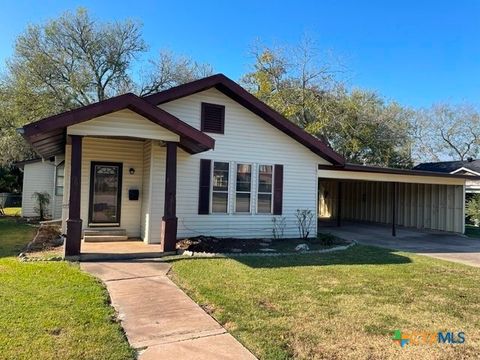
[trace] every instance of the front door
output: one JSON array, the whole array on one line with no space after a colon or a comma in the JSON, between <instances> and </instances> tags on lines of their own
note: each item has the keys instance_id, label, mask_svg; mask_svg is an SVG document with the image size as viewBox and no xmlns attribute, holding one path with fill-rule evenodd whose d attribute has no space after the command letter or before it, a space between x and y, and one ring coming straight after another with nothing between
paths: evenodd
<instances>
[{"instance_id":1,"label":"front door","mask_svg":"<svg viewBox=\"0 0 480 360\"><path fill-rule=\"evenodd\" d=\"M120 226L121 193L122 185L122 175L123 167L122 163L102 162L91 162L90 189L89 214L89 226Z\"/></svg>"}]
</instances>

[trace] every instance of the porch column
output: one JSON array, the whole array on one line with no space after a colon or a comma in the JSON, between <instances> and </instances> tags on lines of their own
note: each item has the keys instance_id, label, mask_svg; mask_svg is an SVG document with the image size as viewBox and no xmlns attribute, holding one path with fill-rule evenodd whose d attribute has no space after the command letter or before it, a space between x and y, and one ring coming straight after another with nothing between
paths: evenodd
<instances>
[{"instance_id":1,"label":"porch column","mask_svg":"<svg viewBox=\"0 0 480 360\"><path fill-rule=\"evenodd\" d=\"M341 212L342 190L342 185L341 181L338 181L337 184L337 227L340 227L341 225Z\"/></svg>"},{"instance_id":2,"label":"porch column","mask_svg":"<svg viewBox=\"0 0 480 360\"><path fill-rule=\"evenodd\" d=\"M391 209L392 215L392 236L396 237L396 219L397 199L397 195L396 197L397 189L397 184L398 183L394 182L391 185L391 197L392 211Z\"/></svg>"},{"instance_id":3,"label":"porch column","mask_svg":"<svg viewBox=\"0 0 480 360\"><path fill-rule=\"evenodd\" d=\"M165 181L164 214L162 218L161 233L161 241L164 251L175 251L176 247L177 229L176 204L176 182L177 172L176 168L177 162L177 142L167 142L166 147L166 174Z\"/></svg>"},{"instance_id":4,"label":"porch column","mask_svg":"<svg viewBox=\"0 0 480 360\"><path fill-rule=\"evenodd\" d=\"M82 145L82 137L77 135L70 135L71 142L70 177L69 204L69 215L67 221L67 235L65 243L65 256L80 256L81 241L82 221L80 217L81 185Z\"/></svg>"}]
</instances>

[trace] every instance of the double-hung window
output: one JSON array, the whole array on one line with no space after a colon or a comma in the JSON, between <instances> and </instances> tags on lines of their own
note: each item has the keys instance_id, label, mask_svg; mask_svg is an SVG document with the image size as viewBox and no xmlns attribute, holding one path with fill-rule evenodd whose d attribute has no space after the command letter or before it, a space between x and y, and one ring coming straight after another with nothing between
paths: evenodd
<instances>
[{"instance_id":1,"label":"double-hung window","mask_svg":"<svg viewBox=\"0 0 480 360\"><path fill-rule=\"evenodd\" d=\"M257 213L272 214L272 193L273 185L273 165L259 165L258 170L258 181L257 204Z\"/></svg>"},{"instance_id":2,"label":"double-hung window","mask_svg":"<svg viewBox=\"0 0 480 360\"><path fill-rule=\"evenodd\" d=\"M56 167L56 172L55 177L56 175L55 186L55 195L62 196L64 192L64 174L65 168L64 164L61 164Z\"/></svg>"},{"instance_id":3,"label":"double-hung window","mask_svg":"<svg viewBox=\"0 0 480 360\"><path fill-rule=\"evenodd\" d=\"M212 187L212 213L228 213L228 196L229 174L229 162L214 162L213 170Z\"/></svg>"},{"instance_id":4,"label":"double-hung window","mask_svg":"<svg viewBox=\"0 0 480 360\"><path fill-rule=\"evenodd\" d=\"M249 213L251 208L251 174L252 166L249 164L237 164L236 188L235 207L235 212L240 213Z\"/></svg>"}]
</instances>

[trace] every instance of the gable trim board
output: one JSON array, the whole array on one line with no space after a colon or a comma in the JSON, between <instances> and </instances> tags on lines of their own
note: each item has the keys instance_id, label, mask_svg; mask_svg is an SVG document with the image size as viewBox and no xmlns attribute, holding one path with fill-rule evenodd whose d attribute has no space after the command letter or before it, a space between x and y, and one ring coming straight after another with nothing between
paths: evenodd
<instances>
[{"instance_id":1,"label":"gable trim board","mask_svg":"<svg viewBox=\"0 0 480 360\"><path fill-rule=\"evenodd\" d=\"M129 109L151 121L180 136L180 146L191 154L213 149L215 142L211 137L187 124L174 116L139 97L131 93L125 94L46 118L24 126L22 134L26 139L42 157L47 157L61 153L63 153L66 142L66 128L101 116L125 109Z\"/></svg>"},{"instance_id":2,"label":"gable trim board","mask_svg":"<svg viewBox=\"0 0 480 360\"><path fill-rule=\"evenodd\" d=\"M472 170L468 168L464 167L460 167L462 168L458 168L458 169L451 172L449 173L452 174L456 174L461 171L464 171L472 174L478 176L480 176L480 173Z\"/></svg>"}]
</instances>

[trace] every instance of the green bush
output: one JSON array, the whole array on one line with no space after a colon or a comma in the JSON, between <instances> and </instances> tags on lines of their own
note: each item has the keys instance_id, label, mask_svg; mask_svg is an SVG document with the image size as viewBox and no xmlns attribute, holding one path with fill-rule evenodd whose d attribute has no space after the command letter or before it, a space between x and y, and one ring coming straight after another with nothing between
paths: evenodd
<instances>
[{"instance_id":1,"label":"green bush","mask_svg":"<svg viewBox=\"0 0 480 360\"><path fill-rule=\"evenodd\" d=\"M466 208L466 215L468 216L475 226L479 226L480 224L480 194L475 194L467 201Z\"/></svg>"}]
</instances>

